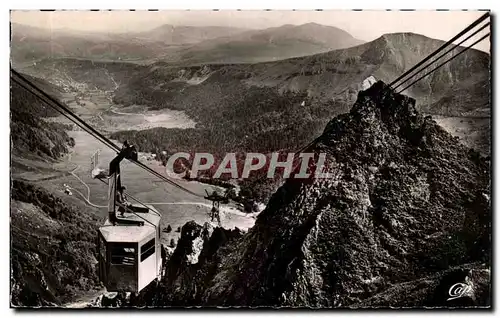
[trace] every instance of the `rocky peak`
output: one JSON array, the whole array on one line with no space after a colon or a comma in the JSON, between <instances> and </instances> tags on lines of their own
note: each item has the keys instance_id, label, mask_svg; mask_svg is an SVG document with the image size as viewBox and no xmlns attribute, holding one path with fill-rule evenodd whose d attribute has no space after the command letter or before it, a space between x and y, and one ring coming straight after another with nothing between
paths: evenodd
<instances>
[{"instance_id":1,"label":"rocky peak","mask_svg":"<svg viewBox=\"0 0 500 318\"><path fill-rule=\"evenodd\" d=\"M475 285L482 286L475 296L459 300L453 305L484 305L489 296L488 277L490 241L489 163L438 126L430 117L423 117L415 110L415 100L392 92L383 82L377 82L367 90L359 93L357 100L349 113L336 117L329 123L320 139L306 152L327 153L326 169L329 179L288 180L271 198L266 208L259 216L254 227L245 235L228 235L226 230L214 230L209 239L207 235L196 264L177 269L167 276L164 287L161 305L278 306L336 307L373 305L382 306L428 306L445 305L446 297L436 303L436 288L445 292L452 284L451 278L459 280L468 276L447 274L479 271L485 273ZM191 223L192 231L184 231L179 246L168 266L175 264L176 255L191 255L194 238L199 237L203 227ZM385 297L405 290L407 298Z\"/></svg>"}]
</instances>

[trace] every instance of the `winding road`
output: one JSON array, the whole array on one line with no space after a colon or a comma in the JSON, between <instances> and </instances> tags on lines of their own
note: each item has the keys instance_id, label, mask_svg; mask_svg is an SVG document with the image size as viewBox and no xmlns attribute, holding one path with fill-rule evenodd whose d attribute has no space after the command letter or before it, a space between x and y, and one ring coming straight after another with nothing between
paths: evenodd
<instances>
[{"instance_id":1,"label":"winding road","mask_svg":"<svg viewBox=\"0 0 500 318\"><path fill-rule=\"evenodd\" d=\"M87 183L82 180L76 173L82 166L78 165L69 173L72 175L81 183L85 186L87 190L87 194L86 196L77 189L68 186L68 188L74 191L79 194L86 203L91 206L97 208L107 208L107 205L98 205L90 201L90 196L91 192L90 188ZM200 202L187 202L184 201L180 202L146 202L142 204L157 206L160 205L193 205L205 207L209 209L213 207L211 204ZM230 214L247 217L255 217L259 214L258 212L252 213L246 213L230 207L224 207L224 206L219 209L230 218Z\"/></svg>"},{"instance_id":2,"label":"winding road","mask_svg":"<svg viewBox=\"0 0 500 318\"><path fill-rule=\"evenodd\" d=\"M86 177L81 177L78 175L82 170L84 163L82 156L83 156L92 149L99 147L99 142L94 140L89 136L78 131L72 136L75 140L76 145L73 149L68 158L70 165L66 173L71 174L78 182L82 184L84 188L72 183L73 187L69 188L79 198L83 199L86 205L90 206L97 209L103 209L107 208L107 200L100 194L98 202L92 201L92 194L96 191L93 187L93 182L87 183ZM180 194L176 194L174 199L173 197L170 202L165 201L147 202L143 203L154 206L163 206L170 211L166 206L192 206L201 207L208 210L212 208L211 202L202 200L204 199L192 201ZM144 117L145 122L149 118L145 113L139 112L131 112L129 113L121 111L112 105L103 105L97 108L101 110L93 116L104 116L105 111L123 118L131 118L139 116ZM220 210L221 214L237 216L232 219L236 222L237 217L249 220L255 217L257 213L248 214L235 208L237 207L222 206ZM178 213L175 218L185 218L184 213ZM133 127L138 125L135 120L130 123ZM186 207L187 211L191 209ZM248 222L241 220L246 224ZM157 197L161 200L164 198ZM112 154L107 155L112 156Z\"/></svg>"},{"instance_id":3,"label":"winding road","mask_svg":"<svg viewBox=\"0 0 500 318\"><path fill-rule=\"evenodd\" d=\"M98 208L107 208L107 205L97 205L91 202L90 199L90 188L87 183L84 182L75 172L80 169L80 167L78 164L77 167L73 170L70 173L87 188L87 196L86 196L78 190L74 188L70 187L67 187L70 189L81 195L82 197L88 205Z\"/></svg>"},{"instance_id":4,"label":"winding road","mask_svg":"<svg viewBox=\"0 0 500 318\"><path fill-rule=\"evenodd\" d=\"M120 115L133 116L142 115L145 119L146 117L147 116L143 113L126 113L117 111L115 107L112 107L109 109L112 113Z\"/></svg>"}]
</instances>

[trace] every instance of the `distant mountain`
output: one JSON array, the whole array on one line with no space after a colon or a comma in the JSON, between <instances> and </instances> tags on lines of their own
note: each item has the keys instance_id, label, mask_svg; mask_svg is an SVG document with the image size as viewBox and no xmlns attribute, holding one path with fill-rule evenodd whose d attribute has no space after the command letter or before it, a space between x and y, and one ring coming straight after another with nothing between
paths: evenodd
<instances>
[{"instance_id":1,"label":"distant mountain","mask_svg":"<svg viewBox=\"0 0 500 318\"><path fill-rule=\"evenodd\" d=\"M351 48L272 63L260 64L253 69L253 75L247 81L268 86L276 86L283 90L308 91L310 95L322 95L327 98L354 101L364 79L371 76L383 81L390 82L427 56L445 42L412 33L395 33L384 35L371 42ZM417 99L419 109L429 113L454 116L471 115L484 115L484 109L490 109L489 69L491 56L481 51L471 49L451 61L404 92ZM446 96L453 96L462 100L451 108L443 109L436 103ZM442 61L456 54L463 48L456 48L439 61Z\"/></svg>"},{"instance_id":2,"label":"distant mountain","mask_svg":"<svg viewBox=\"0 0 500 318\"><path fill-rule=\"evenodd\" d=\"M97 63L65 59L41 62L29 71L37 71L37 75L47 74L47 79L53 83L85 82L92 87L108 90L118 87L114 92L114 103L126 105L134 104L147 105L155 109L167 108L185 111L198 124L196 128L187 130L157 129L139 132L127 132L115 136L136 140L141 149L173 149L178 151L257 152L269 152L279 150L294 150L320 134L323 127L333 116L347 112L368 78L390 82L439 47L444 42L420 35L408 33L386 34L374 41L353 47L324 53L272 62L248 64L207 64L195 66L182 66L161 62L147 66L133 65L129 63ZM447 116L488 117L491 109L489 83L490 56L472 48L404 92L417 100L416 108L427 114ZM463 123L464 134L472 138L468 145L489 154L489 121L484 119L480 126L468 121ZM457 53L460 49L456 49L447 56Z\"/></svg>"},{"instance_id":3,"label":"distant mountain","mask_svg":"<svg viewBox=\"0 0 500 318\"><path fill-rule=\"evenodd\" d=\"M198 66L177 66L170 63L157 63L145 68L137 78L131 78L127 85L117 92L117 96L128 95L144 96L147 90L155 87L155 95L171 94L178 90L187 89L191 91L199 91L222 82L230 82L234 85L242 84L246 86L273 87L282 91L307 92L309 97L317 97L323 100L345 100L353 102L365 79L372 76L376 79L390 82L438 48L445 42L412 33L396 33L382 36L374 41L353 47L307 56L276 61L249 65L227 64L218 64ZM490 57L486 52L470 49L404 92L417 99L419 108L429 113L454 116L486 116L490 105L489 92L489 73ZM150 100L157 108L171 103L168 98ZM448 53L441 61L458 53L461 48L457 48ZM178 98L189 98L184 94L176 96L176 106L181 107ZM459 100L450 107L450 98ZM191 80L198 79L198 85L193 85ZM221 98L226 96L229 92L221 92Z\"/></svg>"},{"instance_id":4,"label":"distant mountain","mask_svg":"<svg viewBox=\"0 0 500 318\"><path fill-rule=\"evenodd\" d=\"M205 26L201 27L191 26L175 26L166 24L148 31L141 32L130 34L134 37L167 43L165 44L191 44L201 42L201 41L230 36L246 31L249 29L217 26Z\"/></svg>"},{"instance_id":5,"label":"distant mountain","mask_svg":"<svg viewBox=\"0 0 500 318\"><path fill-rule=\"evenodd\" d=\"M216 37L232 35L247 30L243 29L224 27L198 27L165 25L146 32L134 33L105 33L78 31L66 29L47 29L28 26L15 23L11 23L11 57L14 63L31 63L47 58L83 58L102 61L114 61L118 60L144 62L153 61L160 55L165 56L174 53L185 45L199 42Z\"/></svg>"},{"instance_id":6,"label":"distant mountain","mask_svg":"<svg viewBox=\"0 0 500 318\"><path fill-rule=\"evenodd\" d=\"M142 61L150 59L161 53L165 53L165 45L162 43L141 39L134 38L121 34L108 34L55 29L54 30L38 28L17 24L11 24L11 58L14 64L32 63L47 58L59 58L63 57L84 58L96 60L115 60Z\"/></svg>"},{"instance_id":7,"label":"distant mountain","mask_svg":"<svg viewBox=\"0 0 500 318\"><path fill-rule=\"evenodd\" d=\"M101 86L100 82L107 81L103 87L110 90L114 85L113 81L105 76L89 76L90 73L107 71L119 85L116 95L116 102L147 103L156 108L169 107L187 109L194 105L190 100L195 96L203 97L196 104L196 109L212 101L220 105L219 100L227 100L241 85L242 89L265 87L276 89L281 92L306 92L308 97L324 101L353 102L365 79L371 76L378 80L390 82L443 44L443 41L411 33L395 33L382 36L374 41L353 47L313 55L270 62L247 65L229 64L218 64L194 66L179 66L171 63L161 62L143 66L116 62L112 63L98 63L74 59L47 60L25 69L27 73L45 77L54 84L57 79L76 79ZM490 56L485 52L470 49L404 92L417 99L417 107L424 112L448 116L489 116L490 97ZM262 39L270 35L269 30L265 32L256 31L246 32L237 36ZM298 29L293 26L285 26L273 34L283 33L285 28ZM455 49L442 60L456 54L461 49ZM228 37L211 42L228 41ZM228 87L228 91L222 90L223 85ZM294 32L284 32L291 36Z\"/></svg>"},{"instance_id":8,"label":"distant mountain","mask_svg":"<svg viewBox=\"0 0 500 318\"><path fill-rule=\"evenodd\" d=\"M322 103L335 101L346 106L354 101L358 93L362 88L364 80L371 76L389 83L438 48L444 42L420 35L409 33L386 34L371 42L345 49L336 50L325 53L271 62L248 65L229 64L196 66L189 67L173 66L168 63L156 63L126 84L121 86L116 93L116 102L135 103L147 103L157 108L166 107L184 109L209 107L211 103L220 107L241 89L247 90L251 87L267 87L282 92L305 92L309 98ZM417 107L427 113L449 116L489 116L490 102L490 58L488 54L477 50L471 49L451 61L404 92L417 100ZM458 53L462 49L458 48L453 50L442 60ZM192 99L196 96L201 97L195 103ZM346 112L345 108L339 112Z\"/></svg>"},{"instance_id":9,"label":"distant mountain","mask_svg":"<svg viewBox=\"0 0 500 318\"><path fill-rule=\"evenodd\" d=\"M278 60L293 57L308 55L359 45L364 42L354 38L350 34L339 28L312 23L300 25L288 25L260 30L253 30L225 37L221 37L211 40L204 41L178 52L178 61L185 64L194 63L249 63Z\"/></svg>"},{"instance_id":10,"label":"distant mountain","mask_svg":"<svg viewBox=\"0 0 500 318\"><path fill-rule=\"evenodd\" d=\"M311 23L297 26L289 25L261 30L214 26L203 27L163 25L149 31L133 33L104 33L77 31L65 29L44 29L14 23L10 26L12 30L11 45L11 56L14 63L30 63L46 58L83 58L102 61L120 61L153 62L158 60L185 65L203 63L243 63L269 61L318 53L357 45L362 43L343 30L333 27Z\"/></svg>"}]
</instances>

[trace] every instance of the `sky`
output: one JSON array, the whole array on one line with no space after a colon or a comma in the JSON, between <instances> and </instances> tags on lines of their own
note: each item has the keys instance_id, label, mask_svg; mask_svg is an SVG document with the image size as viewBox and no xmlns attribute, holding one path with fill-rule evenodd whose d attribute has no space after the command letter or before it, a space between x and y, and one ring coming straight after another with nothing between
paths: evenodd
<instances>
[{"instance_id":1,"label":"sky","mask_svg":"<svg viewBox=\"0 0 500 318\"><path fill-rule=\"evenodd\" d=\"M429 37L447 41L484 13L476 11L390 11L372 10L368 11L328 10L322 11L300 10L295 11L289 10L262 11L258 10L241 11L231 10L212 11L202 10L163 10L159 11L62 11L47 12L33 11L11 11L11 21L36 27L105 32L128 32L149 30L164 24L200 26L225 26L255 29L260 29L288 24L298 25L311 22L338 27L348 32L356 38L366 41L371 41L386 33L403 32L410 32L422 34ZM490 44L488 38L477 45L476 48L489 52ZM488 27L478 37L488 32ZM473 39L465 44L472 43Z\"/></svg>"}]
</instances>

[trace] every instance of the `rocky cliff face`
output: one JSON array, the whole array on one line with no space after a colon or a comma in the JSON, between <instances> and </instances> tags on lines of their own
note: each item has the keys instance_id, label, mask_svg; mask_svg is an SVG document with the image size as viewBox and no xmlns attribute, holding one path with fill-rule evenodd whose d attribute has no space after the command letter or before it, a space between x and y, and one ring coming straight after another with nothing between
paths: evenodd
<instances>
[{"instance_id":1,"label":"rocky cliff face","mask_svg":"<svg viewBox=\"0 0 500 318\"><path fill-rule=\"evenodd\" d=\"M162 306L295 306L321 307L485 306L489 305L490 235L490 165L478 153L465 147L428 117L423 117L416 111L414 99L390 92L384 83L378 82L360 94L351 111L330 121L319 140L307 152L327 153L328 162L324 170L331 175L327 179L288 180L272 197L253 228L243 235L219 229L214 230L191 223L184 226L181 240L168 265L166 278L160 285L149 289L136 304ZM455 283L467 283L472 289L462 297L449 301L449 290Z\"/></svg>"}]
</instances>

